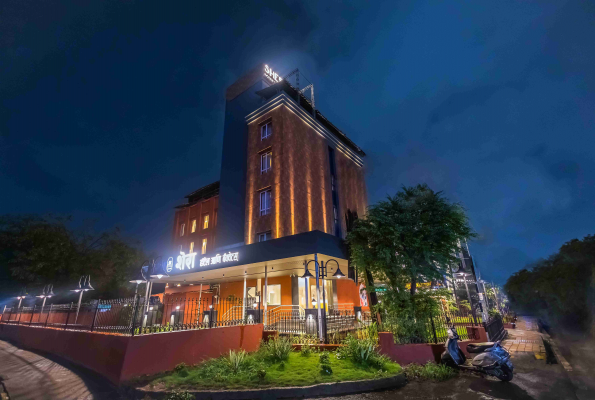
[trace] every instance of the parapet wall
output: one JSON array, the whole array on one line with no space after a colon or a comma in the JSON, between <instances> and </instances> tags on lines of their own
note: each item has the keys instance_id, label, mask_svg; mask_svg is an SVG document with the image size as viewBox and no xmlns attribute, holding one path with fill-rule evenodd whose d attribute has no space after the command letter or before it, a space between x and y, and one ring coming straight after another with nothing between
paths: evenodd
<instances>
[{"instance_id":1,"label":"parapet wall","mask_svg":"<svg viewBox=\"0 0 595 400\"><path fill-rule=\"evenodd\" d=\"M118 335L6 324L0 324L0 339L12 341L25 348L53 354L90 369L104 376L116 385L137 376L157 373L173 369L178 363L194 364L206 359L214 358L227 353L231 350L243 349L247 351L257 351L263 332L263 324L193 330L161 333L131 337Z\"/></svg>"}]
</instances>

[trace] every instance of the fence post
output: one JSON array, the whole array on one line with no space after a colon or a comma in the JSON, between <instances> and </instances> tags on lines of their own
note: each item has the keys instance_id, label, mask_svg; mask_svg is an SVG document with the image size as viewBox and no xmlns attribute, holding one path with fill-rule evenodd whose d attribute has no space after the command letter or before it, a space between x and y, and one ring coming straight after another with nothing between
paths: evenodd
<instances>
[{"instance_id":1,"label":"fence post","mask_svg":"<svg viewBox=\"0 0 595 400\"><path fill-rule=\"evenodd\" d=\"M49 325L48 324L49 317L52 309L53 304L50 304L50 306L47 317L46 318L45 326Z\"/></svg>"},{"instance_id":2,"label":"fence post","mask_svg":"<svg viewBox=\"0 0 595 400\"><path fill-rule=\"evenodd\" d=\"M93 319L90 331L93 332L95 325L97 316L100 303L100 299L98 299L97 302L97 304Z\"/></svg>"},{"instance_id":3,"label":"fence post","mask_svg":"<svg viewBox=\"0 0 595 400\"><path fill-rule=\"evenodd\" d=\"M36 305L35 304L32 310L30 321L29 326L31 326L33 317L34 317L35 309Z\"/></svg>"},{"instance_id":4,"label":"fence post","mask_svg":"<svg viewBox=\"0 0 595 400\"><path fill-rule=\"evenodd\" d=\"M134 336L136 327L136 321L138 313L138 309L140 304L139 297L139 295L135 295L135 298L133 304L134 304L133 317L131 327L131 336Z\"/></svg>"},{"instance_id":5,"label":"fence post","mask_svg":"<svg viewBox=\"0 0 595 400\"><path fill-rule=\"evenodd\" d=\"M71 301L67 315L66 323L65 324L64 329L65 331L68 325L70 312L72 308L73 303Z\"/></svg>"},{"instance_id":6,"label":"fence post","mask_svg":"<svg viewBox=\"0 0 595 400\"><path fill-rule=\"evenodd\" d=\"M211 298L211 306L209 310L209 328L212 328L213 324L213 308L214 310L213 303L213 295Z\"/></svg>"},{"instance_id":7,"label":"fence post","mask_svg":"<svg viewBox=\"0 0 595 400\"><path fill-rule=\"evenodd\" d=\"M438 343L437 338L436 330L433 318L434 317L430 315L430 317L432 329L433 334L434 338L434 343L436 344Z\"/></svg>"}]
</instances>

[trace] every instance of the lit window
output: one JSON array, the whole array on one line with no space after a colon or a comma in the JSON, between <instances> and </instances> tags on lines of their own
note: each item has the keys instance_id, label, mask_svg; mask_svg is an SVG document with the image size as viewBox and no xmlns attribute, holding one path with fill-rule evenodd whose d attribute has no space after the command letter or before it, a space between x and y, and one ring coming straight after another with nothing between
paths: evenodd
<instances>
[{"instance_id":1,"label":"lit window","mask_svg":"<svg viewBox=\"0 0 595 400\"><path fill-rule=\"evenodd\" d=\"M189 249L189 253L193 253L194 249L194 242L191 242L190 245Z\"/></svg>"},{"instance_id":2,"label":"lit window","mask_svg":"<svg viewBox=\"0 0 595 400\"><path fill-rule=\"evenodd\" d=\"M180 236L184 236L185 226L185 225L183 222L180 227Z\"/></svg>"},{"instance_id":3,"label":"lit window","mask_svg":"<svg viewBox=\"0 0 595 400\"><path fill-rule=\"evenodd\" d=\"M272 134L272 123L270 122L267 123L261 126L261 140L263 140L271 136Z\"/></svg>"},{"instance_id":4,"label":"lit window","mask_svg":"<svg viewBox=\"0 0 595 400\"><path fill-rule=\"evenodd\" d=\"M271 231L267 231L269 232L264 232L259 234L258 237L258 241L261 242L271 240L272 236L271 235Z\"/></svg>"},{"instance_id":5,"label":"lit window","mask_svg":"<svg viewBox=\"0 0 595 400\"><path fill-rule=\"evenodd\" d=\"M207 214L203 216L203 229L207 229L209 226L209 214Z\"/></svg>"},{"instance_id":6,"label":"lit window","mask_svg":"<svg viewBox=\"0 0 595 400\"><path fill-rule=\"evenodd\" d=\"M271 205L271 189L260 192L260 214L261 216L266 215L270 213Z\"/></svg>"},{"instance_id":7,"label":"lit window","mask_svg":"<svg viewBox=\"0 0 595 400\"><path fill-rule=\"evenodd\" d=\"M207 245L207 238L204 238L202 241L202 243L201 254L205 254L206 253Z\"/></svg>"},{"instance_id":8,"label":"lit window","mask_svg":"<svg viewBox=\"0 0 595 400\"><path fill-rule=\"evenodd\" d=\"M272 152L268 152L261 155L261 173L265 173L269 171L271 169L272 163Z\"/></svg>"},{"instance_id":9,"label":"lit window","mask_svg":"<svg viewBox=\"0 0 595 400\"><path fill-rule=\"evenodd\" d=\"M268 305L281 305L281 286L282 285L279 284L275 285L268 285L267 290L267 294L266 294Z\"/></svg>"},{"instance_id":10,"label":"lit window","mask_svg":"<svg viewBox=\"0 0 595 400\"><path fill-rule=\"evenodd\" d=\"M191 233L197 232L196 231L197 222L195 218L192 222Z\"/></svg>"}]
</instances>

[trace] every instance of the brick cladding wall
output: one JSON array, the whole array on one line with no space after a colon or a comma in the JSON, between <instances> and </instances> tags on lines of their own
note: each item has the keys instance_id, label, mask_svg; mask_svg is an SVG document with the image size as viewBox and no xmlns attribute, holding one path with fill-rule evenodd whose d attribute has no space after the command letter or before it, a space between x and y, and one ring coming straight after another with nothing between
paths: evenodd
<instances>
[{"instance_id":1,"label":"brick cladding wall","mask_svg":"<svg viewBox=\"0 0 595 400\"><path fill-rule=\"evenodd\" d=\"M248 244L256 242L258 233L270 230L274 238L316 230L332 234L332 203L330 181L330 172L327 141L289 110L282 106L271 111L249 126L246 207L245 242ZM343 232L345 235L345 225L344 216L347 209L356 210L361 217L367 204L364 171L339 151L335 151L336 157L339 198L339 209ZM271 214L259 217L260 209L259 190L271 187L272 203ZM260 154L270 148L273 154L272 170L264 174L260 173ZM268 120L272 120L273 132L272 136L264 140L260 139L260 126Z\"/></svg>"},{"instance_id":2,"label":"brick cladding wall","mask_svg":"<svg viewBox=\"0 0 595 400\"><path fill-rule=\"evenodd\" d=\"M189 252L190 242L194 242L194 251L200 254L202 245L202 239L207 237L207 252L212 251L215 247L215 227L217 223L218 195L185 208L177 209L175 215L172 241L174 250L178 251L181 245L184 252ZM209 227L203 230L203 221L202 216L209 213ZM193 219L197 219L197 227L195 232L191 234L192 222ZM180 236L180 230L183 223L185 224L185 231L184 236Z\"/></svg>"}]
</instances>

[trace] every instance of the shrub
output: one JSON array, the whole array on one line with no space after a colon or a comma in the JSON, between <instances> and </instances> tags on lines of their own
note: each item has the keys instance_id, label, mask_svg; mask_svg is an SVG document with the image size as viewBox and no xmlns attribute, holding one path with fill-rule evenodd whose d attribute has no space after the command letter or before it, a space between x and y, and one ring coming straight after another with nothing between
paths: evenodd
<instances>
[{"instance_id":1,"label":"shrub","mask_svg":"<svg viewBox=\"0 0 595 400\"><path fill-rule=\"evenodd\" d=\"M194 400L195 396L186 391L175 391L171 393L166 397L166 400Z\"/></svg>"},{"instance_id":2,"label":"shrub","mask_svg":"<svg viewBox=\"0 0 595 400\"><path fill-rule=\"evenodd\" d=\"M330 364L321 364L320 367L320 371L322 375L331 375L333 372L331 367Z\"/></svg>"},{"instance_id":3,"label":"shrub","mask_svg":"<svg viewBox=\"0 0 595 400\"><path fill-rule=\"evenodd\" d=\"M372 365L381 368L386 362L388 360L377 352L377 345L373 338L359 339L349 334L344 341L344 346L338 350L338 354L339 358L347 358L357 364L364 365Z\"/></svg>"},{"instance_id":4,"label":"shrub","mask_svg":"<svg viewBox=\"0 0 595 400\"><path fill-rule=\"evenodd\" d=\"M302 345L300 352L300 355L303 357L309 357L312 353L312 347L309 345Z\"/></svg>"},{"instance_id":5,"label":"shrub","mask_svg":"<svg viewBox=\"0 0 595 400\"><path fill-rule=\"evenodd\" d=\"M277 337L278 338L261 343L261 350L260 350L265 357L274 362L287 360L292 349L291 341L287 338L283 338Z\"/></svg>"},{"instance_id":6,"label":"shrub","mask_svg":"<svg viewBox=\"0 0 595 400\"><path fill-rule=\"evenodd\" d=\"M187 365L184 363L180 363L174 367L174 372L179 372L183 370L187 369Z\"/></svg>"},{"instance_id":7,"label":"shrub","mask_svg":"<svg viewBox=\"0 0 595 400\"><path fill-rule=\"evenodd\" d=\"M234 373L238 373L244 365L246 361L246 355L247 353L243 350L238 351L234 351L230 350L228 359L227 359L230 370Z\"/></svg>"},{"instance_id":8,"label":"shrub","mask_svg":"<svg viewBox=\"0 0 595 400\"><path fill-rule=\"evenodd\" d=\"M264 380L266 376L266 370L262 368L256 371L256 374L259 380Z\"/></svg>"},{"instance_id":9,"label":"shrub","mask_svg":"<svg viewBox=\"0 0 595 400\"><path fill-rule=\"evenodd\" d=\"M444 381L456 376L458 372L457 370L442 364L436 364L430 361L424 365L414 364L410 364L404 368L404 373L409 380L418 379L427 380Z\"/></svg>"},{"instance_id":10,"label":"shrub","mask_svg":"<svg viewBox=\"0 0 595 400\"><path fill-rule=\"evenodd\" d=\"M325 351L320 354L319 359L320 364L330 364L330 358L329 353Z\"/></svg>"}]
</instances>

